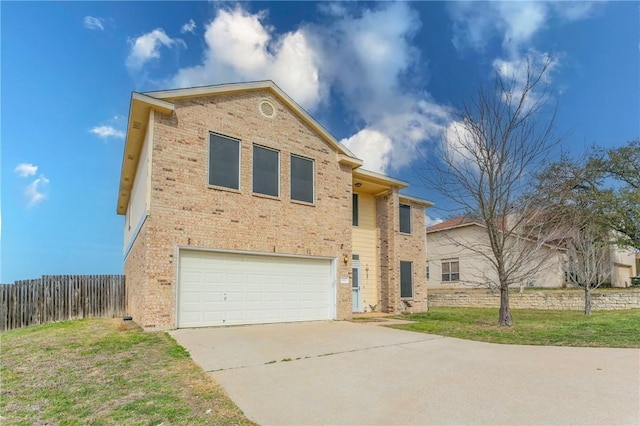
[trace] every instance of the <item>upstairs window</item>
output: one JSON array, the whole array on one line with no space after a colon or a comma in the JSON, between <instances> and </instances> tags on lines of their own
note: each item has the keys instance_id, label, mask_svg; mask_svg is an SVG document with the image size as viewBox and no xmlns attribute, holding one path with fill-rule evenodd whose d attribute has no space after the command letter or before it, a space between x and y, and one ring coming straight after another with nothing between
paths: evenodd
<instances>
[{"instance_id":1,"label":"upstairs window","mask_svg":"<svg viewBox=\"0 0 640 426\"><path fill-rule=\"evenodd\" d=\"M413 281L412 266L412 262L404 261L400 261L400 298L413 298Z\"/></svg>"},{"instance_id":2,"label":"upstairs window","mask_svg":"<svg viewBox=\"0 0 640 426\"><path fill-rule=\"evenodd\" d=\"M306 158L291 155L291 199L294 200L310 203L314 203L314 161Z\"/></svg>"},{"instance_id":3,"label":"upstairs window","mask_svg":"<svg viewBox=\"0 0 640 426\"><path fill-rule=\"evenodd\" d=\"M442 260L442 282L450 282L459 281L460 277L459 270L459 263L458 259L453 259L449 260Z\"/></svg>"},{"instance_id":4,"label":"upstairs window","mask_svg":"<svg viewBox=\"0 0 640 426\"><path fill-rule=\"evenodd\" d=\"M411 206L402 204L399 207L399 217L400 231L401 233L410 234L411 232Z\"/></svg>"},{"instance_id":5,"label":"upstairs window","mask_svg":"<svg viewBox=\"0 0 640 426\"><path fill-rule=\"evenodd\" d=\"M279 196L279 152L274 150L256 145L253 145L253 192L266 195L277 197Z\"/></svg>"},{"instance_id":6,"label":"upstairs window","mask_svg":"<svg viewBox=\"0 0 640 426\"><path fill-rule=\"evenodd\" d=\"M210 135L209 158L209 184L222 187L239 190L240 150L240 141L235 139L212 133Z\"/></svg>"},{"instance_id":7,"label":"upstairs window","mask_svg":"<svg viewBox=\"0 0 640 426\"><path fill-rule=\"evenodd\" d=\"M353 194L352 197L352 225L354 226L358 226L358 194Z\"/></svg>"}]
</instances>

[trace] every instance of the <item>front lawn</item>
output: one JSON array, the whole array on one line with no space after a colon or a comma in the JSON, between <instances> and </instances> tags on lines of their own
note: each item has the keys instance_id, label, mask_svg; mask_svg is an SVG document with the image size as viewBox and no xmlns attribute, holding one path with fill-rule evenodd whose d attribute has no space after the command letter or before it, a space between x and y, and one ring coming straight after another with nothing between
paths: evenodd
<instances>
[{"instance_id":1,"label":"front lawn","mask_svg":"<svg viewBox=\"0 0 640 426\"><path fill-rule=\"evenodd\" d=\"M486 308L432 308L426 313L402 315L403 319L417 321L412 324L393 326L395 328L472 340L497 343L533 345L640 348L640 309L613 311L595 311L589 317L579 311L512 310L512 315L515 323L514 327L497 327L498 309Z\"/></svg>"},{"instance_id":2,"label":"front lawn","mask_svg":"<svg viewBox=\"0 0 640 426\"><path fill-rule=\"evenodd\" d=\"M1 334L0 395L0 424L109 424L126 425L251 424L217 384L192 362L187 352L165 333L145 333L131 323L126 323L121 319L93 319L57 323L8 331Z\"/></svg>"}]
</instances>

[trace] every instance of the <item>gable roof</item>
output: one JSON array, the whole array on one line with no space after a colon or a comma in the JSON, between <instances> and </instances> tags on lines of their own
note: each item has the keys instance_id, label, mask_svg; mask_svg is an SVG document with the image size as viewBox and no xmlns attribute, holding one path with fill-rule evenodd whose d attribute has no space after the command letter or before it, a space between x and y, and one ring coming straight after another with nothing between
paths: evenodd
<instances>
[{"instance_id":1,"label":"gable roof","mask_svg":"<svg viewBox=\"0 0 640 426\"><path fill-rule=\"evenodd\" d=\"M461 216L452 218L440 223L426 228L427 233L435 232L452 229L459 228L467 226L479 226L484 227L484 225L479 221L469 218L465 216Z\"/></svg>"},{"instance_id":2,"label":"gable roof","mask_svg":"<svg viewBox=\"0 0 640 426\"><path fill-rule=\"evenodd\" d=\"M141 93L133 92L131 98L126 137L121 172L117 206L116 212L121 215L125 214L129 201L141 150L145 137L150 111L153 110L163 114L172 114L175 109L175 101L192 98L258 91L268 91L278 99L336 151L339 163L347 165L354 169L362 166L363 161L355 156L349 149L338 141L319 123L271 80L243 83L235 83Z\"/></svg>"}]
</instances>

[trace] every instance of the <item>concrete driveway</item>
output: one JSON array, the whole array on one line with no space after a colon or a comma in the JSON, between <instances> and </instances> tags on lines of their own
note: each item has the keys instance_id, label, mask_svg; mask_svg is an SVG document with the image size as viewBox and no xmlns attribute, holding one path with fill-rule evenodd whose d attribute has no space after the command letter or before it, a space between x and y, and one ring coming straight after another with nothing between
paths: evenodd
<instances>
[{"instance_id":1,"label":"concrete driveway","mask_svg":"<svg viewBox=\"0 0 640 426\"><path fill-rule=\"evenodd\" d=\"M347 322L310 322L217 328L175 330L170 334L191 353L193 359L221 385L250 420L262 425L377 425L482 424L640 425L640 350L625 349L545 347L489 344L395 330L370 324L358 324Z\"/></svg>"}]
</instances>

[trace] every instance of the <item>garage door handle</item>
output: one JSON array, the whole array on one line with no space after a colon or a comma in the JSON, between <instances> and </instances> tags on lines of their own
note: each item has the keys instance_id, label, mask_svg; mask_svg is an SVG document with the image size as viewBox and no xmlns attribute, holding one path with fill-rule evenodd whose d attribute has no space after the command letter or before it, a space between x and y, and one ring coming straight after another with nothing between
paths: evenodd
<instances>
[{"instance_id":1,"label":"garage door handle","mask_svg":"<svg viewBox=\"0 0 640 426\"><path fill-rule=\"evenodd\" d=\"M227 300L227 296L225 292L223 297L225 298L222 300L226 301Z\"/></svg>"}]
</instances>

